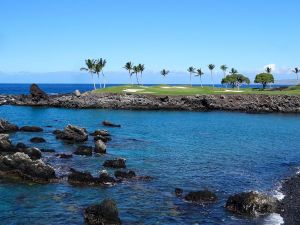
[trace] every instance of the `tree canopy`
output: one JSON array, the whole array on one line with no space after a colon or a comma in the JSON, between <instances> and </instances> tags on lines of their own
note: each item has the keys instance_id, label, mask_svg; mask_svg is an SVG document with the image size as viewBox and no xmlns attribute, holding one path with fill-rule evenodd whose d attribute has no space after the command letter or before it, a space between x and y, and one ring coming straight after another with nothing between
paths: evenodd
<instances>
[{"instance_id":1,"label":"tree canopy","mask_svg":"<svg viewBox=\"0 0 300 225\"><path fill-rule=\"evenodd\" d=\"M250 82L249 78L241 74L239 74L233 73L235 74L228 75L224 78L222 79L221 83L224 84L228 84L232 86L232 88L237 87L238 87L243 83L250 84Z\"/></svg>"},{"instance_id":2,"label":"tree canopy","mask_svg":"<svg viewBox=\"0 0 300 225\"><path fill-rule=\"evenodd\" d=\"M259 83L263 85L263 90L266 87L268 83L274 83L274 78L272 74L268 73L259 73L261 74L257 74L255 78L254 83Z\"/></svg>"}]
</instances>

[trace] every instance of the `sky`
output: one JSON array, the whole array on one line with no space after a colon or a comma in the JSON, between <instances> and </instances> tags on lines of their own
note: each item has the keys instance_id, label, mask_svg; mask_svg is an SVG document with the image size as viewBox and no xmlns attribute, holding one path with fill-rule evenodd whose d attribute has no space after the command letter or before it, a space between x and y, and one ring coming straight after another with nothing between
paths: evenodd
<instances>
[{"instance_id":1,"label":"sky","mask_svg":"<svg viewBox=\"0 0 300 225\"><path fill-rule=\"evenodd\" d=\"M219 69L220 65L225 64L252 78L267 65L271 65L278 79L292 79L296 76L291 73L291 69L300 65L300 47L299 43L300 31L299 27L300 15L300 0L173 0L25 0L0 0L0 83L91 83L89 75L78 71L84 64L84 60L88 58L106 58L107 64L104 71L110 83L119 83L128 82L128 74L122 68L127 61L145 64L145 82L152 83L165 82L159 74L160 70L164 68L171 71L167 79L167 83L188 83L189 79L186 71L189 66L204 69L204 82L211 83L207 65L211 63L216 65L215 77L221 80L222 74Z\"/></svg>"}]
</instances>

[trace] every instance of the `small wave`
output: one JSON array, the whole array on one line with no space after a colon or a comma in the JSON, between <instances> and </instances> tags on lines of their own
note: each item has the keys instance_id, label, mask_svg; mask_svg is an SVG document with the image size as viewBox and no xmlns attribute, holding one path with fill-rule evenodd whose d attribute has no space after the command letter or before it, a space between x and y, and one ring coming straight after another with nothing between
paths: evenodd
<instances>
[{"instance_id":1,"label":"small wave","mask_svg":"<svg viewBox=\"0 0 300 225\"><path fill-rule=\"evenodd\" d=\"M280 225L284 224L284 220L283 219L280 215L276 213L273 213L269 215L264 219L264 223L262 224L267 225Z\"/></svg>"}]
</instances>

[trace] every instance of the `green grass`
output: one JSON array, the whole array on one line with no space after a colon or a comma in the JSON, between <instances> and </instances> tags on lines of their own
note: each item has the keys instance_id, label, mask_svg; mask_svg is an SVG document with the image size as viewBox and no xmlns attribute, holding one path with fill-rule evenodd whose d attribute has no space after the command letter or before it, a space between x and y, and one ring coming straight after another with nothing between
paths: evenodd
<instances>
[{"instance_id":1,"label":"green grass","mask_svg":"<svg viewBox=\"0 0 300 225\"><path fill-rule=\"evenodd\" d=\"M92 92L95 93L126 93L125 89L137 89L138 91L130 93L135 94L139 94L162 95L180 95L213 94L256 94L279 95L300 95L300 86L294 86L286 88L283 90L273 90L267 89L263 90L250 88L240 88L241 92L237 92L237 89L225 88L214 88L206 86L202 88L198 86L192 87L184 85L177 86L163 85L153 86L149 87L145 86L129 85L123 85L121 86L116 86L110 87L103 89L98 89Z\"/></svg>"}]
</instances>

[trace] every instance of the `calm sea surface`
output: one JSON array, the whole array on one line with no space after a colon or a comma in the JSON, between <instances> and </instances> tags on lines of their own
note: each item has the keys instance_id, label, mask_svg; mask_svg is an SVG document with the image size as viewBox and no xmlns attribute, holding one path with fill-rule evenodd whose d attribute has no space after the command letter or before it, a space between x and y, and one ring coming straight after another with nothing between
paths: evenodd
<instances>
[{"instance_id":1,"label":"calm sea surface","mask_svg":"<svg viewBox=\"0 0 300 225\"><path fill-rule=\"evenodd\" d=\"M95 156L89 157L75 156L71 159L57 159L53 153L43 153L44 160L54 166L58 175L66 175L69 167L89 171L95 175L101 170L104 160L116 157L126 157L128 169L134 170L139 175L149 175L155 178L151 182L126 182L109 188L91 187L72 187L65 182L46 185L11 183L0 180L0 224L83 224L82 210L92 204L101 202L105 198L114 198L117 202L123 224L262 224L271 219L267 217L254 219L234 216L223 209L228 195L243 191L256 190L275 195L281 180L295 172L300 164L300 116L294 115L229 113L221 112L188 112L142 111L88 110L0 106L0 117L20 125L38 125L44 127L44 132L40 134L18 133L10 135L14 143L21 141L29 145L29 139L34 136L43 136L48 143L34 145L41 148L52 148L59 152L74 152L75 145L67 145L56 139L52 133L53 129L60 129L69 123L87 128L90 132L102 128L101 121L105 119L122 124L122 128L110 128L113 140L108 144L108 154L100 157ZM219 199L216 204L206 205L199 205L187 203L175 197L174 190L178 186L186 191L208 189L214 191ZM89 140L87 145L93 145L93 141ZM46 128L50 124L53 128Z\"/></svg>"}]
</instances>

